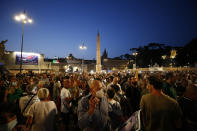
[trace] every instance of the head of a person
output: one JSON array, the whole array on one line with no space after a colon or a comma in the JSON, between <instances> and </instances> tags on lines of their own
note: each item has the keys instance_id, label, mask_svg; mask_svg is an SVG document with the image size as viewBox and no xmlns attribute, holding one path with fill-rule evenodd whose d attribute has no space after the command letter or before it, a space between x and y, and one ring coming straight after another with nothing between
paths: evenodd
<instances>
[{"instance_id":1,"label":"head of a person","mask_svg":"<svg viewBox=\"0 0 197 131\"><path fill-rule=\"evenodd\" d=\"M166 74L166 80L171 83L172 81L173 83L173 76L174 76L172 72L170 72Z\"/></svg>"},{"instance_id":2,"label":"head of a person","mask_svg":"<svg viewBox=\"0 0 197 131\"><path fill-rule=\"evenodd\" d=\"M37 94L39 99L42 101L47 100L48 100L49 96L49 90L46 88L43 88L39 89Z\"/></svg>"},{"instance_id":3,"label":"head of a person","mask_svg":"<svg viewBox=\"0 0 197 131\"><path fill-rule=\"evenodd\" d=\"M45 79L47 78L47 74L44 73L42 76L44 80Z\"/></svg>"},{"instance_id":4,"label":"head of a person","mask_svg":"<svg viewBox=\"0 0 197 131\"><path fill-rule=\"evenodd\" d=\"M149 82L148 82L151 90L153 88L156 90L161 90L162 88L162 81L157 77L153 75L151 75L148 79Z\"/></svg>"},{"instance_id":5,"label":"head of a person","mask_svg":"<svg viewBox=\"0 0 197 131\"><path fill-rule=\"evenodd\" d=\"M102 83L98 80L93 80L90 87L90 91L92 95L96 97L96 96L99 97L100 97L101 94L98 93L101 92L102 94Z\"/></svg>"},{"instance_id":6,"label":"head of a person","mask_svg":"<svg viewBox=\"0 0 197 131\"><path fill-rule=\"evenodd\" d=\"M71 83L70 82L69 76L65 76L63 79L62 83L64 88L69 88Z\"/></svg>"},{"instance_id":7,"label":"head of a person","mask_svg":"<svg viewBox=\"0 0 197 131\"><path fill-rule=\"evenodd\" d=\"M108 89L107 92L107 96L109 99L113 99L115 94L115 93L113 89Z\"/></svg>"},{"instance_id":8,"label":"head of a person","mask_svg":"<svg viewBox=\"0 0 197 131\"><path fill-rule=\"evenodd\" d=\"M133 87L137 87L137 83L138 85L137 81L133 81L132 83Z\"/></svg>"},{"instance_id":9,"label":"head of a person","mask_svg":"<svg viewBox=\"0 0 197 131\"><path fill-rule=\"evenodd\" d=\"M113 76L109 76L109 83L112 82L114 77Z\"/></svg>"},{"instance_id":10,"label":"head of a person","mask_svg":"<svg viewBox=\"0 0 197 131\"><path fill-rule=\"evenodd\" d=\"M80 83L83 91L84 90L85 90L87 85L87 81L85 79L81 79Z\"/></svg>"},{"instance_id":11,"label":"head of a person","mask_svg":"<svg viewBox=\"0 0 197 131\"><path fill-rule=\"evenodd\" d=\"M119 86L115 84L112 84L111 87L115 92L116 93L118 93L120 90Z\"/></svg>"},{"instance_id":12,"label":"head of a person","mask_svg":"<svg viewBox=\"0 0 197 131\"><path fill-rule=\"evenodd\" d=\"M132 83L131 77L130 76L127 80L128 85L131 85Z\"/></svg>"},{"instance_id":13,"label":"head of a person","mask_svg":"<svg viewBox=\"0 0 197 131\"><path fill-rule=\"evenodd\" d=\"M34 79L32 78L30 78L29 83L31 85L35 84L34 83Z\"/></svg>"},{"instance_id":14,"label":"head of a person","mask_svg":"<svg viewBox=\"0 0 197 131\"><path fill-rule=\"evenodd\" d=\"M40 80L38 84L39 88L43 88L45 84L45 81L41 80Z\"/></svg>"},{"instance_id":15,"label":"head of a person","mask_svg":"<svg viewBox=\"0 0 197 131\"><path fill-rule=\"evenodd\" d=\"M16 77L12 77L11 80L11 86L13 87L17 87L18 85L18 83Z\"/></svg>"},{"instance_id":16,"label":"head of a person","mask_svg":"<svg viewBox=\"0 0 197 131\"><path fill-rule=\"evenodd\" d=\"M25 90L27 91L25 92L29 95L32 95L37 93L38 88L39 87L30 85L28 86L27 86Z\"/></svg>"},{"instance_id":17,"label":"head of a person","mask_svg":"<svg viewBox=\"0 0 197 131\"><path fill-rule=\"evenodd\" d=\"M60 81L60 77L56 77L55 79L55 83L56 82Z\"/></svg>"},{"instance_id":18,"label":"head of a person","mask_svg":"<svg viewBox=\"0 0 197 131\"><path fill-rule=\"evenodd\" d=\"M118 84L118 80L119 81L118 77L114 77L113 80L113 84Z\"/></svg>"}]
</instances>

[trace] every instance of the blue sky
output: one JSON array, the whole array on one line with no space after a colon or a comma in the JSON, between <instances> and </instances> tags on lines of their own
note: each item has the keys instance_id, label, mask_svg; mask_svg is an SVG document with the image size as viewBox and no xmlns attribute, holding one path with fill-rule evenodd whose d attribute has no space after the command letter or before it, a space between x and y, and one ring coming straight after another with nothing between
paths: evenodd
<instances>
[{"instance_id":1,"label":"blue sky","mask_svg":"<svg viewBox=\"0 0 197 131\"><path fill-rule=\"evenodd\" d=\"M119 0L0 0L0 18L1 16L0 25L1 32L0 35L0 41L3 40L8 39L5 50L20 51L22 30L22 25L14 20L13 16L26 10L27 15L31 17L34 21L34 23L25 25L24 36L24 51L36 52L45 54L45 57L53 58L55 56L64 57L71 53L76 57L80 58L84 55L85 59L91 59L96 58L97 31L99 30L101 42L101 53L106 47L109 57L115 57L127 53L131 53L128 49L135 47L143 46L151 42L155 42L175 46L182 46L187 43L193 38L197 38L197 2L193 0ZM84 43L88 49L84 51L79 50L79 46Z\"/></svg>"}]
</instances>

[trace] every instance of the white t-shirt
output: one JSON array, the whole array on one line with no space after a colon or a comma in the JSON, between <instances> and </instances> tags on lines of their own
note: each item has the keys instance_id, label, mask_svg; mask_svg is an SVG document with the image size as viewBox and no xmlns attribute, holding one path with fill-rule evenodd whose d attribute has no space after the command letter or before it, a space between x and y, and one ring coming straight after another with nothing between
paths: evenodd
<instances>
[{"instance_id":1,"label":"white t-shirt","mask_svg":"<svg viewBox=\"0 0 197 131\"><path fill-rule=\"evenodd\" d=\"M68 89L64 88L62 88L61 91L60 95L61 99L61 112L66 113L70 112L69 111L67 105L68 104L66 100L64 99L71 97L71 95Z\"/></svg>"},{"instance_id":2,"label":"white t-shirt","mask_svg":"<svg viewBox=\"0 0 197 131\"><path fill-rule=\"evenodd\" d=\"M21 97L19 101L19 104L21 112L21 114L26 106L27 105L27 107L24 112L23 115L26 116L26 114L28 111L30 107L33 103L38 102L40 101L37 95L36 95L33 97L33 95L26 95L28 96ZM33 98L32 99L28 105L27 104L28 103L31 98L32 96Z\"/></svg>"},{"instance_id":3,"label":"white t-shirt","mask_svg":"<svg viewBox=\"0 0 197 131\"><path fill-rule=\"evenodd\" d=\"M39 101L41 102L37 102L32 105L27 113L27 116L29 116L33 117L33 121L31 130L34 131L53 131L54 129L54 124L55 116L57 113L57 109L55 103L52 101Z\"/></svg>"}]
</instances>

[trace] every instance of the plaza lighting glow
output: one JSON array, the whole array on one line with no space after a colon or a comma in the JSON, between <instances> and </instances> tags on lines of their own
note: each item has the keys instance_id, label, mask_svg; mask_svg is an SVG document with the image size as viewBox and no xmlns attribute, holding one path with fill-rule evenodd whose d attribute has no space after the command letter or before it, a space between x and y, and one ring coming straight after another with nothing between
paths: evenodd
<instances>
[{"instance_id":1,"label":"plaza lighting glow","mask_svg":"<svg viewBox=\"0 0 197 131\"><path fill-rule=\"evenodd\" d=\"M63 67L66 69L69 67L67 65Z\"/></svg>"},{"instance_id":2,"label":"plaza lighting glow","mask_svg":"<svg viewBox=\"0 0 197 131\"><path fill-rule=\"evenodd\" d=\"M78 69L78 67L73 67L73 71L77 71Z\"/></svg>"},{"instance_id":3,"label":"plaza lighting glow","mask_svg":"<svg viewBox=\"0 0 197 131\"><path fill-rule=\"evenodd\" d=\"M32 19L28 19L28 22L31 23L33 22Z\"/></svg>"},{"instance_id":4,"label":"plaza lighting glow","mask_svg":"<svg viewBox=\"0 0 197 131\"><path fill-rule=\"evenodd\" d=\"M21 19L19 16L15 16L15 20L18 21L22 20Z\"/></svg>"},{"instance_id":5,"label":"plaza lighting glow","mask_svg":"<svg viewBox=\"0 0 197 131\"><path fill-rule=\"evenodd\" d=\"M87 47L83 45L79 47L80 49L85 50L87 49Z\"/></svg>"},{"instance_id":6,"label":"plaza lighting glow","mask_svg":"<svg viewBox=\"0 0 197 131\"><path fill-rule=\"evenodd\" d=\"M176 56L176 50L171 50L171 53L170 58L174 59Z\"/></svg>"},{"instance_id":7,"label":"plaza lighting glow","mask_svg":"<svg viewBox=\"0 0 197 131\"><path fill-rule=\"evenodd\" d=\"M164 56L163 54L162 59L165 60L167 56L165 54Z\"/></svg>"},{"instance_id":8,"label":"plaza lighting glow","mask_svg":"<svg viewBox=\"0 0 197 131\"><path fill-rule=\"evenodd\" d=\"M135 56L139 54L136 52L132 54Z\"/></svg>"},{"instance_id":9,"label":"plaza lighting glow","mask_svg":"<svg viewBox=\"0 0 197 131\"><path fill-rule=\"evenodd\" d=\"M23 23L24 24L28 23L32 23L34 21L32 19L27 17L25 13L24 11L24 13L14 16L14 18L15 20Z\"/></svg>"},{"instance_id":10,"label":"plaza lighting glow","mask_svg":"<svg viewBox=\"0 0 197 131\"><path fill-rule=\"evenodd\" d=\"M24 52L21 54L31 55L41 56L39 55L41 54L31 52ZM20 54L22 53L20 52L13 52L16 54Z\"/></svg>"},{"instance_id":11,"label":"plaza lighting glow","mask_svg":"<svg viewBox=\"0 0 197 131\"><path fill-rule=\"evenodd\" d=\"M20 18L23 20L26 19L26 15L24 14L20 14Z\"/></svg>"},{"instance_id":12,"label":"plaza lighting glow","mask_svg":"<svg viewBox=\"0 0 197 131\"><path fill-rule=\"evenodd\" d=\"M94 71L92 70L91 69L90 74L94 74Z\"/></svg>"}]
</instances>

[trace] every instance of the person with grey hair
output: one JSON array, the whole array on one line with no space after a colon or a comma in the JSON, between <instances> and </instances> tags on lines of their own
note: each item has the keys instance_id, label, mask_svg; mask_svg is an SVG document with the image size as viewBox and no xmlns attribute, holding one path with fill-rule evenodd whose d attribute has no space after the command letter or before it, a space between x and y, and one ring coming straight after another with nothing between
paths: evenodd
<instances>
[{"instance_id":1,"label":"person with grey hair","mask_svg":"<svg viewBox=\"0 0 197 131\"><path fill-rule=\"evenodd\" d=\"M104 94L102 87L102 83L98 80L93 80L93 81L90 88L90 94L87 95L83 97L82 98L79 102L78 107L78 120L79 128L83 131L103 131L108 130L108 124L107 126L108 116L108 111L109 113L108 106L108 102L106 97Z\"/></svg>"},{"instance_id":2,"label":"person with grey hair","mask_svg":"<svg viewBox=\"0 0 197 131\"><path fill-rule=\"evenodd\" d=\"M37 102L32 105L29 110L27 114L28 118L27 120L27 124L28 128L32 130L33 131L50 131L54 130L55 121L55 117L57 114L57 110L56 106L54 102L49 100L49 90L46 88L42 88L40 89L39 89L37 94L39 99L40 99L40 102Z\"/></svg>"}]
</instances>

